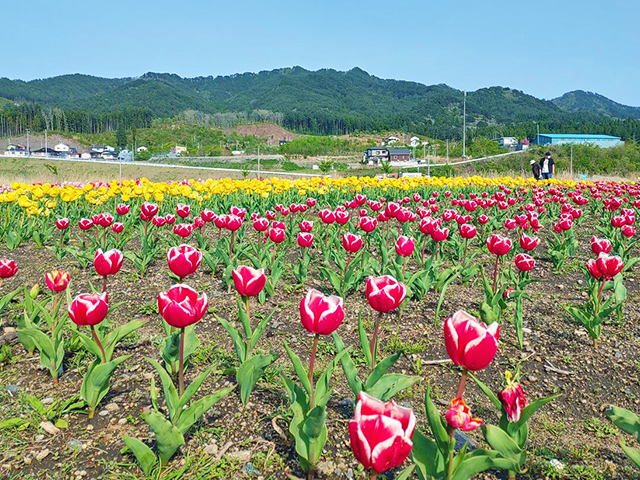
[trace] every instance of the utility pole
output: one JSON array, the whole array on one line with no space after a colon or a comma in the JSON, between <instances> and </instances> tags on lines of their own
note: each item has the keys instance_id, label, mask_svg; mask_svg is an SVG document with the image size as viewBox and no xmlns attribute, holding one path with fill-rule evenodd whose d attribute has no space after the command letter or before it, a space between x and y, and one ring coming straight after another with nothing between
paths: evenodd
<instances>
[{"instance_id":1,"label":"utility pole","mask_svg":"<svg viewBox=\"0 0 640 480\"><path fill-rule=\"evenodd\" d=\"M572 179L573 177L573 145L571 145L570 148L570 173Z\"/></svg>"},{"instance_id":2,"label":"utility pole","mask_svg":"<svg viewBox=\"0 0 640 480\"><path fill-rule=\"evenodd\" d=\"M261 168L260 161L260 147L258 146L258 165L257 170L258 168L258 179L260 179L260 172Z\"/></svg>"},{"instance_id":3,"label":"utility pole","mask_svg":"<svg viewBox=\"0 0 640 480\"><path fill-rule=\"evenodd\" d=\"M463 110L463 159L466 159L466 90L464 91Z\"/></svg>"},{"instance_id":4,"label":"utility pole","mask_svg":"<svg viewBox=\"0 0 640 480\"><path fill-rule=\"evenodd\" d=\"M536 122L537 130L537 137L536 144L538 145L540 144L539 139L540 134L539 131L539 122Z\"/></svg>"},{"instance_id":5,"label":"utility pole","mask_svg":"<svg viewBox=\"0 0 640 480\"><path fill-rule=\"evenodd\" d=\"M30 136L30 131L27 127L26 131L27 139L27 156L29 157L31 156L30 149L30 139L29 134Z\"/></svg>"},{"instance_id":6,"label":"utility pole","mask_svg":"<svg viewBox=\"0 0 640 480\"><path fill-rule=\"evenodd\" d=\"M449 141L447 138L446 143L446 156L447 164L449 161Z\"/></svg>"},{"instance_id":7,"label":"utility pole","mask_svg":"<svg viewBox=\"0 0 640 480\"><path fill-rule=\"evenodd\" d=\"M48 132L46 128L45 131L45 149L44 156L47 157L48 157L49 153L48 152Z\"/></svg>"}]
</instances>

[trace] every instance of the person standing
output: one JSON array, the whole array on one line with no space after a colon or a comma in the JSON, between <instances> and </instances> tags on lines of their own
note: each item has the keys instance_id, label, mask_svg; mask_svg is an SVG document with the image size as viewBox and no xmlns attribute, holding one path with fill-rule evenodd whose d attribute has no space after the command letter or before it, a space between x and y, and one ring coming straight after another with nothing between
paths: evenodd
<instances>
[{"instance_id":1,"label":"person standing","mask_svg":"<svg viewBox=\"0 0 640 480\"><path fill-rule=\"evenodd\" d=\"M541 168L537 161L533 158L530 162L530 163L532 167L532 173L536 181L539 181L541 177Z\"/></svg>"},{"instance_id":2,"label":"person standing","mask_svg":"<svg viewBox=\"0 0 640 480\"><path fill-rule=\"evenodd\" d=\"M546 152L544 157L540 160L540 164L542 179L552 179L555 174L555 164L554 160L551 156L551 152Z\"/></svg>"}]
</instances>

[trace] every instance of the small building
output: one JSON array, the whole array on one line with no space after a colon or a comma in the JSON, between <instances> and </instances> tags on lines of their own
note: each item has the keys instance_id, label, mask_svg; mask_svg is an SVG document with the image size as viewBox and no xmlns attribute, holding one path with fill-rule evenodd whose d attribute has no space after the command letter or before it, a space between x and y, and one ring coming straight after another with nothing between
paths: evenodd
<instances>
[{"instance_id":1,"label":"small building","mask_svg":"<svg viewBox=\"0 0 640 480\"><path fill-rule=\"evenodd\" d=\"M49 147L45 148L44 147L39 149L32 151L33 156L43 157L47 157L58 156L59 152L57 152L53 149Z\"/></svg>"},{"instance_id":2,"label":"small building","mask_svg":"<svg viewBox=\"0 0 640 480\"><path fill-rule=\"evenodd\" d=\"M187 152L187 148L183 146L175 145L170 148L171 153L178 155L186 154Z\"/></svg>"},{"instance_id":3,"label":"small building","mask_svg":"<svg viewBox=\"0 0 640 480\"><path fill-rule=\"evenodd\" d=\"M398 137L394 136L388 136L384 142L385 145L391 145L396 143L400 141L400 140Z\"/></svg>"},{"instance_id":4,"label":"small building","mask_svg":"<svg viewBox=\"0 0 640 480\"><path fill-rule=\"evenodd\" d=\"M116 152L112 150L107 150L109 151L105 151L100 154L100 158L104 159L105 160L112 160L116 159Z\"/></svg>"},{"instance_id":5,"label":"small building","mask_svg":"<svg viewBox=\"0 0 640 480\"><path fill-rule=\"evenodd\" d=\"M592 134L558 134L540 133L536 142L540 145L553 145L576 144L587 144L607 148L619 146L624 144L620 137L608 135Z\"/></svg>"},{"instance_id":6,"label":"small building","mask_svg":"<svg viewBox=\"0 0 640 480\"><path fill-rule=\"evenodd\" d=\"M383 161L389 161L389 149L385 147L371 147L366 149L364 156L363 154L362 163L365 164L367 163L372 164L377 164Z\"/></svg>"},{"instance_id":7,"label":"small building","mask_svg":"<svg viewBox=\"0 0 640 480\"><path fill-rule=\"evenodd\" d=\"M68 153L72 150L70 146L64 143L59 143L53 147L54 151L60 153Z\"/></svg>"},{"instance_id":8,"label":"small building","mask_svg":"<svg viewBox=\"0 0 640 480\"><path fill-rule=\"evenodd\" d=\"M81 159L89 160L90 159L95 158L92 154L91 152L83 152L81 155ZM98 156L97 152L96 154L95 153L96 157Z\"/></svg>"},{"instance_id":9,"label":"small building","mask_svg":"<svg viewBox=\"0 0 640 480\"><path fill-rule=\"evenodd\" d=\"M146 146L139 146L141 147L137 147L136 152L139 153L144 151L148 151L148 147Z\"/></svg>"},{"instance_id":10,"label":"small building","mask_svg":"<svg viewBox=\"0 0 640 480\"><path fill-rule=\"evenodd\" d=\"M521 151L529 149L530 143L528 139L524 138L519 143L516 149L517 151Z\"/></svg>"},{"instance_id":11,"label":"small building","mask_svg":"<svg viewBox=\"0 0 640 480\"><path fill-rule=\"evenodd\" d=\"M23 157L28 156L29 153L25 145L18 143L9 143L4 152L4 155L9 156Z\"/></svg>"},{"instance_id":12,"label":"small building","mask_svg":"<svg viewBox=\"0 0 640 480\"><path fill-rule=\"evenodd\" d=\"M90 149L90 151L98 153L102 153L107 150L107 147L104 145L92 145Z\"/></svg>"},{"instance_id":13,"label":"small building","mask_svg":"<svg viewBox=\"0 0 640 480\"><path fill-rule=\"evenodd\" d=\"M497 142L499 147L502 148L510 149L514 149L518 146L518 141L516 137L499 137L492 140L496 142Z\"/></svg>"},{"instance_id":14,"label":"small building","mask_svg":"<svg viewBox=\"0 0 640 480\"><path fill-rule=\"evenodd\" d=\"M400 161L411 161L411 150L407 149L389 149L389 160L393 162Z\"/></svg>"},{"instance_id":15,"label":"small building","mask_svg":"<svg viewBox=\"0 0 640 480\"><path fill-rule=\"evenodd\" d=\"M122 150L118 153L118 160L123 161L132 161L133 157L133 156L132 152L126 149Z\"/></svg>"}]
</instances>

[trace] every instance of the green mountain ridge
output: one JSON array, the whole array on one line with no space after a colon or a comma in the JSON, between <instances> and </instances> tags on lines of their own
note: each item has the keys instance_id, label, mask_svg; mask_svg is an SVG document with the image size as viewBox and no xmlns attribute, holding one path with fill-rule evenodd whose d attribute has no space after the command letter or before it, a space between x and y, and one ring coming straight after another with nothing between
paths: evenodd
<instances>
[{"instance_id":1,"label":"green mountain ridge","mask_svg":"<svg viewBox=\"0 0 640 480\"><path fill-rule=\"evenodd\" d=\"M297 66L253 73L187 78L168 73L148 72L139 77L109 79L77 74L30 81L0 79L0 97L18 103L37 104L46 109L55 107L72 111L75 125L80 112L87 112L99 118L116 115L127 110L145 111L148 118L171 117L188 110L195 110L207 114L264 111L281 114L283 126L300 132L334 134L358 131L407 130L442 138L457 138L461 134L463 92L444 84L426 85L416 82L378 78L357 67L347 71L324 69L312 71ZM629 136L640 135L640 125L623 123L623 119L640 119L640 108L625 106L599 95L578 91L568 93L554 100L542 100L516 89L494 86L467 93L467 122L475 131L489 136L507 134L530 135L536 121L547 130L566 129L583 133L595 130Z\"/></svg>"}]
</instances>

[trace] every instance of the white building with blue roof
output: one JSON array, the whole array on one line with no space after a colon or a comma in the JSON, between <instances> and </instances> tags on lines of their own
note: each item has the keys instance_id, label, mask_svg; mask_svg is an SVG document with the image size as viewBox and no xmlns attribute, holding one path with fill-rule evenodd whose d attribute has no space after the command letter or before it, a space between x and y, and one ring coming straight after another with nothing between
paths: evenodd
<instances>
[{"instance_id":1,"label":"white building with blue roof","mask_svg":"<svg viewBox=\"0 0 640 480\"><path fill-rule=\"evenodd\" d=\"M588 144L598 146L604 148L620 146L624 144L620 137L608 135L592 134L558 134L540 133L536 142L535 143L542 145L584 144Z\"/></svg>"}]
</instances>

